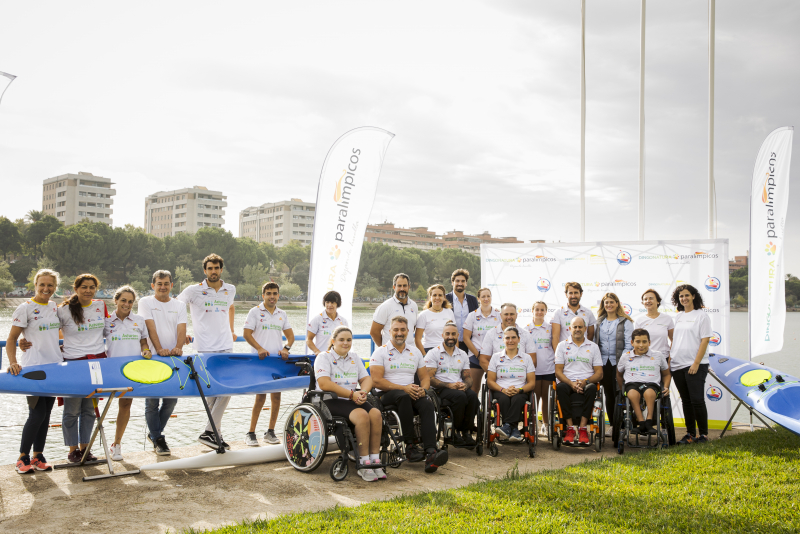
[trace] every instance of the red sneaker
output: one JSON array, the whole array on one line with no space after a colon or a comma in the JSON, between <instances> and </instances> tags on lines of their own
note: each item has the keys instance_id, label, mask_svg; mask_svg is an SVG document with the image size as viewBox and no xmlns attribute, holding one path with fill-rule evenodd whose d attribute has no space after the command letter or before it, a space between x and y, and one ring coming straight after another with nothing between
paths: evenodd
<instances>
[{"instance_id":1,"label":"red sneaker","mask_svg":"<svg viewBox=\"0 0 800 534\"><path fill-rule=\"evenodd\" d=\"M31 463L30 458L27 454L21 458L17 460L15 468L18 474L31 474L35 471Z\"/></svg>"},{"instance_id":2,"label":"red sneaker","mask_svg":"<svg viewBox=\"0 0 800 534\"><path fill-rule=\"evenodd\" d=\"M581 427L578 432L579 436L579 444L584 445L589 445L590 442L589 437L588 431L586 427Z\"/></svg>"},{"instance_id":3,"label":"red sneaker","mask_svg":"<svg viewBox=\"0 0 800 534\"><path fill-rule=\"evenodd\" d=\"M40 452L31 462L32 467L37 471L50 471L53 469L51 465L47 463L43 455Z\"/></svg>"},{"instance_id":4,"label":"red sneaker","mask_svg":"<svg viewBox=\"0 0 800 534\"><path fill-rule=\"evenodd\" d=\"M567 430L565 435L564 440L565 443L574 444L576 441L576 434L575 427L570 426Z\"/></svg>"}]
</instances>

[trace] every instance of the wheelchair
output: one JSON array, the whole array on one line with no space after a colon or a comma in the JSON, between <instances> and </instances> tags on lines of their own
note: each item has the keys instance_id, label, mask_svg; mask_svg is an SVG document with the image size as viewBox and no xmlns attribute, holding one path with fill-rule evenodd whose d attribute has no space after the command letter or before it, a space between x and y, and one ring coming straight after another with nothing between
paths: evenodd
<instances>
[{"instance_id":1,"label":"wheelchair","mask_svg":"<svg viewBox=\"0 0 800 534\"><path fill-rule=\"evenodd\" d=\"M491 391L484 380L481 389L481 404L478 419L479 419L476 452L479 456L483 454L484 446L488 448L490 455L494 457L499 455L498 441L502 441L496 428L502 425L502 418L497 401L492 398ZM523 413L523 427L521 433L524 439L519 443L527 443L529 458L535 458L538 441L536 425L537 417L537 403L535 393L531 392L524 406ZM502 440L506 443L513 443L506 440Z\"/></svg>"},{"instance_id":2,"label":"wheelchair","mask_svg":"<svg viewBox=\"0 0 800 534\"><path fill-rule=\"evenodd\" d=\"M435 408L437 435L437 439L441 444L442 449L446 449L451 445L455 448L460 448L470 450L476 449L480 443L476 440L476 445L455 445L453 441L454 436L453 421L453 415L450 402L440 398L432 387L427 392L433 403Z\"/></svg>"},{"instance_id":3,"label":"wheelchair","mask_svg":"<svg viewBox=\"0 0 800 534\"><path fill-rule=\"evenodd\" d=\"M671 445L675 445L674 425L671 405L669 397L664 398L660 390L657 395L655 409L655 427L658 434L640 434L637 428L638 422L635 418L635 412L632 408L630 400L623 391L618 391L615 413L614 434L619 436L617 443L617 454L623 454L626 446L632 448L655 449L659 448L666 449ZM643 394L640 399L640 406L645 417L649 416Z\"/></svg>"},{"instance_id":4,"label":"wheelchair","mask_svg":"<svg viewBox=\"0 0 800 534\"><path fill-rule=\"evenodd\" d=\"M349 461L355 462L357 470L362 468L352 425L345 417L333 417L323 400L339 398L335 393L316 391L316 382L312 363L304 361L295 363L310 375L309 389L303 392L301 403L294 407L287 417L284 426L284 451L289 462L298 471L311 472L318 468L324 459L328 449L330 438L334 439L340 450L340 455L331 466L330 475L334 481L342 481L347 477L349 470ZM395 454L399 449L384 417L381 441L380 465L371 464L370 467L397 467L404 458ZM368 394L368 403L373 400Z\"/></svg>"},{"instance_id":5,"label":"wheelchair","mask_svg":"<svg viewBox=\"0 0 800 534\"><path fill-rule=\"evenodd\" d=\"M550 425L548 429L548 438L555 450L559 450L562 445L573 447L587 447L593 444L595 451L600 452L605 442L605 413L603 407L603 397L604 391L603 386L598 384L597 392L591 418L587 423L587 427L589 434L590 444L580 445L564 442L564 437L566 433L566 424L567 418L558 402L556 392L556 384L554 380L550 394ZM573 422L581 420L583 403L575 401L570 408Z\"/></svg>"}]
</instances>

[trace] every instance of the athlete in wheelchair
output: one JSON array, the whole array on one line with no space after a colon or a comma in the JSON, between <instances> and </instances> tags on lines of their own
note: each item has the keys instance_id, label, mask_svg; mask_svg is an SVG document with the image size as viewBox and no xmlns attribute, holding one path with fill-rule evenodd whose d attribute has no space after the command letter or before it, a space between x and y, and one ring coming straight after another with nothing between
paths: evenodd
<instances>
[{"instance_id":1,"label":"athlete in wheelchair","mask_svg":"<svg viewBox=\"0 0 800 534\"><path fill-rule=\"evenodd\" d=\"M602 407L603 387L597 387L603 376L602 359L599 347L593 342L585 338L586 325L583 318L577 317L571 321L569 338L559 343L555 353L555 372L557 383L551 393L551 421L557 421L551 425L551 442L557 450L563 441L563 445L588 447L594 442L596 451L601 450L604 440L604 415ZM574 424L579 421L579 425Z\"/></svg>"},{"instance_id":2,"label":"athlete in wheelchair","mask_svg":"<svg viewBox=\"0 0 800 534\"><path fill-rule=\"evenodd\" d=\"M444 326L442 332L443 344L429 350L425 357L425 363L430 375L430 382L435 395L431 395L437 410L437 435L442 441L444 449L451 444L456 448L475 448L476 442L470 433L478 410L479 402L477 394L471 389L472 381L468 355L458 347L458 334L457 325L449 320Z\"/></svg>"},{"instance_id":3,"label":"athlete in wheelchair","mask_svg":"<svg viewBox=\"0 0 800 534\"><path fill-rule=\"evenodd\" d=\"M666 427L672 424L671 414L664 414L663 404L669 406L669 402L662 403L662 399L668 396L671 376L666 356L660 352L650 350L650 335L646 329L635 329L632 333L632 342L633 350L622 354L617 366L616 377L620 392L616 404L622 410L615 418L615 426L619 426L618 452L622 454L626 445L635 448L655 448L660 444L665 448L669 445L668 431ZM646 436L646 442L639 442L642 436Z\"/></svg>"}]
</instances>

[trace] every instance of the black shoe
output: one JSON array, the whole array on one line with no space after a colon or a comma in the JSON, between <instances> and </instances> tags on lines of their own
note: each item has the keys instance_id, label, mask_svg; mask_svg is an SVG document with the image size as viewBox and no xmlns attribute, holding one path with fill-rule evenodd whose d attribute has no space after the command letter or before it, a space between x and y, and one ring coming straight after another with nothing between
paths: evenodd
<instances>
[{"instance_id":1,"label":"black shoe","mask_svg":"<svg viewBox=\"0 0 800 534\"><path fill-rule=\"evenodd\" d=\"M147 439L153 447L155 451L156 445L149 432L146 435Z\"/></svg>"},{"instance_id":2,"label":"black shoe","mask_svg":"<svg viewBox=\"0 0 800 534\"><path fill-rule=\"evenodd\" d=\"M155 446L155 450L156 454L162 456L167 456L172 454L166 442L165 438L162 436L156 439Z\"/></svg>"},{"instance_id":3,"label":"black shoe","mask_svg":"<svg viewBox=\"0 0 800 534\"><path fill-rule=\"evenodd\" d=\"M467 431L463 431L461 434L463 441L465 446L469 447L473 447L477 444L475 440L472 436L471 432Z\"/></svg>"},{"instance_id":4,"label":"black shoe","mask_svg":"<svg viewBox=\"0 0 800 534\"><path fill-rule=\"evenodd\" d=\"M458 447L462 447L465 446L465 441L460 431L454 430L453 433L453 445Z\"/></svg>"},{"instance_id":5,"label":"black shoe","mask_svg":"<svg viewBox=\"0 0 800 534\"><path fill-rule=\"evenodd\" d=\"M653 420L649 419L645 421L645 429L647 434L650 435L657 435L659 431L655 428Z\"/></svg>"},{"instance_id":6,"label":"black shoe","mask_svg":"<svg viewBox=\"0 0 800 534\"><path fill-rule=\"evenodd\" d=\"M411 444L406 446L406 457L409 462L419 462L425 459L425 456L422 451L419 445L415 444Z\"/></svg>"},{"instance_id":7,"label":"black shoe","mask_svg":"<svg viewBox=\"0 0 800 534\"><path fill-rule=\"evenodd\" d=\"M634 427L635 432L631 432L634 433L640 434L642 435L646 435L648 431L645 420L641 422L639 422L638 427Z\"/></svg>"},{"instance_id":8,"label":"black shoe","mask_svg":"<svg viewBox=\"0 0 800 534\"><path fill-rule=\"evenodd\" d=\"M685 445L694 444L696 440L696 438L688 433L681 439L676 443L680 445Z\"/></svg>"},{"instance_id":9,"label":"black shoe","mask_svg":"<svg viewBox=\"0 0 800 534\"><path fill-rule=\"evenodd\" d=\"M446 450L442 449L437 451L432 449L428 453L426 458L425 467L425 473L432 473L436 471L439 467L447 463L448 459L448 454Z\"/></svg>"},{"instance_id":10,"label":"black shoe","mask_svg":"<svg viewBox=\"0 0 800 534\"><path fill-rule=\"evenodd\" d=\"M202 444L210 448L214 449L218 449L218 445L214 434L209 431L205 431L198 437L197 441Z\"/></svg>"},{"instance_id":11,"label":"black shoe","mask_svg":"<svg viewBox=\"0 0 800 534\"><path fill-rule=\"evenodd\" d=\"M230 445L225 442L223 438L222 443L222 445L225 450L230 450Z\"/></svg>"}]
</instances>

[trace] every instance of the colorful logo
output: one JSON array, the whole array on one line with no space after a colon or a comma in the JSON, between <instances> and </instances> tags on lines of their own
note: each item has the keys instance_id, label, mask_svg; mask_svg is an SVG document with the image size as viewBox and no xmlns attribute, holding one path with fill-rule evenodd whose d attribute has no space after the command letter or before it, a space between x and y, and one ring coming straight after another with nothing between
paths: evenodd
<instances>
[{"instance_id":1,"label":"colorful logo","mask_svg":"<svg viewBox=\"0 0 800 534\"><path fill-rule=\"evenodd\" d=\"M763 187L762 197L762 201L765 205L766 204L768 203L769 197L767 185L770 174L767 171Z\"/></svg>"},{"instance_id":2,"label":"colorful logo","mask_svg":"<svg viewBox=\"0 0 800 534\"><path fill-rule=\"evenodd\" d=\"M340 202L342 198L342 184L346 174L346 171L343 171L343 174L337 182L333 198L336 203Z\"/></svg>"},{"instance_id":3,"label":"colorful logo","mask_svg":"<svg viewBox=\"0 0 800 534\"><path fill-rule=\"evenodd\" d=\"M616 259L619 265L628 265L630 264L632 260L632 256L628 252L624 251L620 251L617 256Z\"/></svg>"},{"instance_id":4,"label":"colorful logo","mask_svg":"<svg viewBox=\"0 0 800 534\"><path fill-rule=\"evenodd\" d=\"M551 286L551 284L549 280L548 279L540 278L538 282L537 283L537 288L540 292L544 293L550 290Z\"/></svg>"},{"instance_id":5,"label":"colorful logo","mask_svg":"<svg viewBox=\"0 0 800 534\"><path fill-rule=\"evenodd\" d=\"M711 292L715 292L720 289L721 285L719 279L711 276L706 279L705 284L705 289Z\"/></svg>"},{"instance_id":6,"label":"colorful logo","mask_svg":"<svg viewBox=\"0 0 800 534\"><path fill-rule=\"evenodd\" d=\"M632 312L632 309L630 305L623 303L622 308L623 306L623 310L626 315L630 316Z\"/></svg>"},{"instance_id":7,"label":"colorful logo","mask_svg":"<svg viewBox=\"0 0 800 534\"><path fill-rule=\"evenodd\" d=\"M720 345L721 343L721 336L718 332L714 331L713 332L708 344L715 347Z\"/></svg>"},{"instance_id":8,"label":"colorful logo","mask_svg":"<svg viewBox=\"0 0 800 534\"><path fill-rule=\"evenodd\" d=\"M338 246L339 245L333 245L335 246L331 248L330 255L330 259L333 260L337 260L341 253L341 251Z\"/></svg>"},{"instance_id":9,"label":"colorful logo","mask_svg":"<svg viewBox=\"0 0 800 534\"><path fill-rule=\"evenodd\" d=\"M772 256L776 255L776 251L777 245L775 245L771 240L766 247L765 250L768 256Z\"/></svg>"},{"instance_id":10,"label":"colorful logo","mask_svg":"<svg viewBox=\"0 0 800 534\"><path fill-rule=\"evenodd\" d=\"M711 401L717 402L722 399L723 393L721 389L715 386L709 386L706 391L707 398Z\"/></svg>"}]
</instances>

